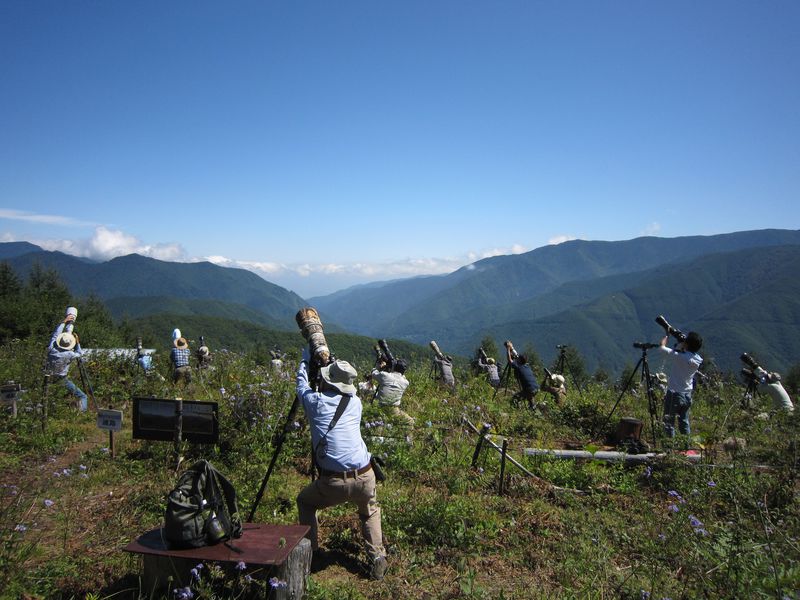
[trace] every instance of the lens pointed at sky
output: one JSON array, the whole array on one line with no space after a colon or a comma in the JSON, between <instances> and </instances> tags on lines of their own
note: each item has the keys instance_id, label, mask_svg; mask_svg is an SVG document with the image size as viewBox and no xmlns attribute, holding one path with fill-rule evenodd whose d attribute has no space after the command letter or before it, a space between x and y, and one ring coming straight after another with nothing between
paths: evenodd
<instances>
[{"instance_id":1,"label":"lens pointed at sky","mask_svg":"<svg viewBox=\"0 0 800 600\"><path fill-rule=\"evenodd\" d=\"M798 228L800 181L800 2L747 2L448 1L436 2L32 2L9 0L0 11L0 241L25 240L97 260L134 252L169 260L207 260L250 269L307 297L367 281L447 272L485 256L523 251L573 238L615 240L647 235L671 237L766 228Z\"/></svg>"}]
</instances>

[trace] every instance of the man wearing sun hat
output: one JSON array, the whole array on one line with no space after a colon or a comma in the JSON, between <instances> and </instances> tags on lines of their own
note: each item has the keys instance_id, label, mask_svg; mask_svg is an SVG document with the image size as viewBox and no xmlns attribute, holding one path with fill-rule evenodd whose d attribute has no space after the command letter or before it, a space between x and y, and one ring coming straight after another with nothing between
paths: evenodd
<instances>
[{"instance_id":1,"label":"man wearing sun hat","mask_svg":"<svg viewBox=\"0 0 800 600\"><path fill-rule=\"evenodd\" d=\"M180 382L187 384L191 383L190 353L187 340L181 335L180 330L176 328L173 332L173 347L170 354L170 359L173 366L173 383L177 384Z\"/></svg>"},{"instance_id":2,"label":"man wearing sun hat","mask_svg":"<svg viewBox=\"0 0 800 600\"><path fill-rule=\"evenodd\" d=\"M353 504L357 507L367 551L371 562L370 575L373 579L382 579L387 569L386 553L382 541L381 512L376 495L376 479L371 463L371 456L361 436L360 426L362 405L354 383L357 377L355 369L346 361L338 360L320 369L319 391L314 391L308 382L309 352L305 348L296 376L296 388L311 429L312 451L320 477L304 488L297 497L300 523L312 527L308 535L314 550L318 550L318 533L317 510L346 503Z\"/></svg>"},{"instance_id":3,"label":"man wearing sun hat","mask_svg":"<svg viewBox=\"0 0 800 600\"><path fill-rule=\"evenodd\" d=\"M69 379L68 373L71 362L83 354L77 335L73 331L74 322L77 316L77 307L68 307L63 321L55 328L49 344L46 367L46 371L53 383L63 383L69 392L78 399L78 408L84 413L88 407L88 399L85 393Z\"/></svg>"}]
</instances>

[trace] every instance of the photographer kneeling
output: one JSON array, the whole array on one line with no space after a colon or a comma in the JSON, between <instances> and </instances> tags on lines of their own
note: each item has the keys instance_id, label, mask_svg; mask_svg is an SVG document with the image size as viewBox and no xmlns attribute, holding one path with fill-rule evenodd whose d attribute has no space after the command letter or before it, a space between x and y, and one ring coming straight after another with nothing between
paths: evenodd
<instances>
[{"instance_id":1,"label":"photographer kneeling","mask_svg":"<svg viewBox=\"0 0 800 600\"><path fill-rule=\"evenodd\" d=\"M674 426L677 417L680 434L690 435L689 410L692 403L693 379L703 360L697 353L702 346L702 338L697 332L691 331L673 350L667 346L668 336L664 336L660 343L659 350L666 354L670 366L668 375L667 390L664 400L664 414L663 421L666 434L670 437L675 437Z\"/></svg>"},{"instance_id":2,"label":"photographer kneeling","mask_svg":"<svg viewBox=\"0 0 800 600\"><path fill-rule=\"evenodd\" d=\"M362 406L354 384L358 373L347 361L337 360L320 369L320 392L315 392L308 383L309 353L305 348L296 378L296 391L302 403L311 431L313 458L321 477L304 488L297 497L300 523L312 527L308 535L314 551L318 550L318 524L316 513L318 509L349 503L356 505L371 565L370 576L375 580L383 579L388 566L385 549L382 542L381 513L376 494L376 480L371 461L371 456L361 436L360 426Z\"/></svg>"},{"instance_id":3,"label":"photographer kneeling","mask_svg":"<svg viewBox=\"0 0 800 600\"><path fill-rule=\"evenodd\" d=\"M380 407L409 426L414 426L415 419L403 411L400 407L403 394L410 384L404 374L407 366L404 360L395 360L391 370L387 370L388 366L381 361L380 368L372 369L371 376L377 384L376 398Z\"/></svg>"}]
</instances>

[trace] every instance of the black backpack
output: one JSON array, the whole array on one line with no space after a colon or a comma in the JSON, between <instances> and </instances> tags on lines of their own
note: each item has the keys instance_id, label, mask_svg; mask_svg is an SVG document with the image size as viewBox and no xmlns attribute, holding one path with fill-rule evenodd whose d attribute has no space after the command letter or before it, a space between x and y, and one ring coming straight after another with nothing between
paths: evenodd
<instances>
[{"instance_id":1,"label":"black backpack","mask_svg":"<svg viewBox=\"0 0 800 600\"><path fill-rule=\"evenodd\" d=\"M200 460L183 472L179 477L176 487L168 494L164 528L164 537L170 548L193 548L215 544L231 538L239 538L242 534L242 527L238 511L236 492L231 483L206 460Z\"/></svg>"}]
</instances>

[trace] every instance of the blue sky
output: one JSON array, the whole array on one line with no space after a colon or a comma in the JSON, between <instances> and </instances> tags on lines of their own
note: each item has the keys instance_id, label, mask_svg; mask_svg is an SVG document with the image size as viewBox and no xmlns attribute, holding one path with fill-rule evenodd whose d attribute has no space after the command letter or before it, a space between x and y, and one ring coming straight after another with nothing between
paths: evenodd
<instances>
[{"instance_id":1,"label":"blue sky","mask_svg":"<svg viewBox=\"0 0 800 600\"><path fill-rule=\"evenodd\" d=\"M365 281L446 272L485 256L523 251L569 239L622 240L644 235L705 235L751 229L800 227L800 3L793 1L562 1L246 2L3 1L0 14L0 241L28 240L46 247L99 259L135 252L169 260L204 260L248 268L307 297Z\"/></svg>"}]
</instances>

